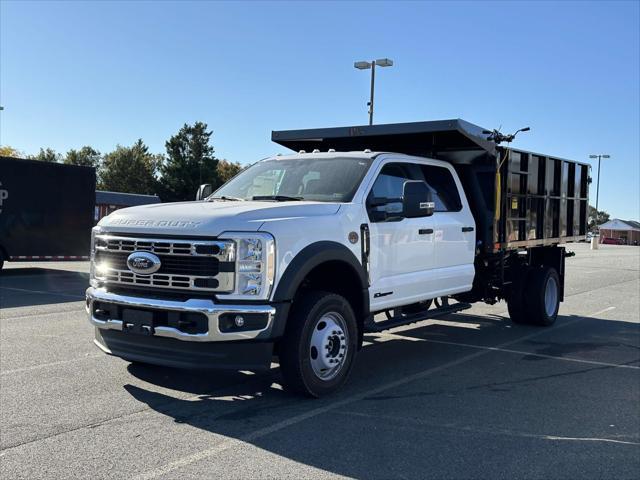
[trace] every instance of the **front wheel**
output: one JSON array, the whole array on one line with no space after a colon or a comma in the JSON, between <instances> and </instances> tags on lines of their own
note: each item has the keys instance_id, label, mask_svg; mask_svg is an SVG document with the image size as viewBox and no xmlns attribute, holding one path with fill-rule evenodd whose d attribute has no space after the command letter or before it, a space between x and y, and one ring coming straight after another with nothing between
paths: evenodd
<instances>
[{"instance_id":1,"label":"front wheel","mask_svg":"<svg viewBox=\"0 0 640 480\"><path fill-rule=\"evenodd\" d=\"M357 348L357 324L353 310L347 300L342 296L326 292L312 291L304 294L295 302L288 320L285 334L281 342L279 359L286 389L313 397L320 397L333 392L344 384L353 365Z\"/></svg>"}]
</instances>

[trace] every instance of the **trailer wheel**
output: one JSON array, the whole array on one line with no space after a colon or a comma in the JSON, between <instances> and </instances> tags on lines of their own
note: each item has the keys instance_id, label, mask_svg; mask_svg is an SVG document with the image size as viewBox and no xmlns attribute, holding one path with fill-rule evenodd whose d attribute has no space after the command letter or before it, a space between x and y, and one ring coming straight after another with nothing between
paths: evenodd
<instances>
[{"instance_id":1,"label":"trailer wheel","mask_svg":"<svg viewBox=\"0 0 640 480\"><path fill-rule=\"evenodd\" d=\"M525 298L525 304L529 323L542 326L549 326L555 323L559 309L560 297L560 281L557 271L551 267L539 267L531 271L528 277L527 284L527 290Z\"/></svg>"},{"instance_id":2,"label":"trailer wheel","mask_svg":"<svg viewBox=\"0 0 640 480\"><path fill-rule=\"evenodd\" d=\"M529 272L529 268L523 268L514 283L513 289L507 300L508 311L510 318L514 323L521 324L528 324L529 320L527 315L525 303L525 290L527 286L527 281Z\"/></svg>"},{"instance_id":3,"label":"trailer wheel","mask_svg":"<svg viewBox=\"0 0 640 480\"><path fill-rule=\"evenodd\" d=\"M320 397L333 392L344 384L352 368L357 348L357 325L355 315L348 301L343 296L321 291L312 291L302 295L294 304L287 323L287 328L280 345L280 365L286 389L312 397Z\"/></svg>"}]
</instances>

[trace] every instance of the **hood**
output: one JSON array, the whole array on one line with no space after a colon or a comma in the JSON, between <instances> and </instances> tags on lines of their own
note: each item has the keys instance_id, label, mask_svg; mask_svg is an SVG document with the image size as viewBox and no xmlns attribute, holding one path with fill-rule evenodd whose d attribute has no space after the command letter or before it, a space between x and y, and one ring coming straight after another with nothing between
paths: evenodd
<instances>
[{"instance_id":1,"label":"hood","mask_svg":"<svg viewBox=\"0 0 640 480\"><path fill-rule=\"evenodd\" d=\"M282 202L253 201L193 201L185 202L145 205L118 210L105 217L97 224L106 231L144 234L167 235L217 236L225 231L257 231L265 221L272 220L331 215L338 212L341 204L335 203L300 201Z\"/></svg>"}]
</instances>

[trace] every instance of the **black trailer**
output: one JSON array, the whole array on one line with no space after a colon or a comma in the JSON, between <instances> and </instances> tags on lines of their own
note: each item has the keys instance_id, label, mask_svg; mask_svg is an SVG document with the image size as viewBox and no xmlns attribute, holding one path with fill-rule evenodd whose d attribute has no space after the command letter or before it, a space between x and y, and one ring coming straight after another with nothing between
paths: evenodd
<instances>
[{"instance_id":1,"label":"black trailer","mask_svg":"<svg viewBox=\"0 0 640 480\"><path fill-rule=\"evenodd\" d=\"M470 204L476 222L477 232L476 279L473 292L465 296L465 300L494 302L512 295L517 278L522 276L524 266L548 264L558 271L563 291L565 250L557 245L586 239L588 223L588 187L591 180L588 164L502 146L491 140L491 134L483 128L460 119L449 120L271 132L273 141L293 150L310 152L314 150L359 151L365 150L400 153L443 160L451 163L458 173Z\"/></svg>"},{"instance_id":2,"label":"black trailer","mask_svg":"<svg viewBox=\"0 0 640 480\"><path fill-rule=\"evenodd\" d=\"M15 261L82 258L89 256L90 244L90 232L93 225L95 200L96 177L94 168L4 157L0 157L0 269L4 260Z\"/></svg>"}]
</instances>

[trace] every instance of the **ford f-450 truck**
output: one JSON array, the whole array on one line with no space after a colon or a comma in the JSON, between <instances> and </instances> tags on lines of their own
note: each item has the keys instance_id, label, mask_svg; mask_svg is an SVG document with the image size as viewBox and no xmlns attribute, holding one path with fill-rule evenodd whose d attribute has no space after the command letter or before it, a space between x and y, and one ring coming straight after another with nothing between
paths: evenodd
<instances>
[{"instance_id":1,"label":"ford f-450 truck","mask_svg":"<svg viewBox=\"0 0 640 480\"><path fill-rule=\"evenodd\" d=\"M586 238L589 165L499 145L514 138L486 130L459 119L429 122L272 132L272 140L298 153L270 157L253 164L209 196L198 201L126 208L103 218L92 232L90 289L86 293L89 319L95 327L95 344L105 352L132 361L175 367L251 370L268 369L276 356L287 388L316 398L336 390L345 382L366 334L464 310L472 303L506 300L512 322L547 326L555 322L564 291L565 248L559 245Z\"/></svg>"}]
</instances>

